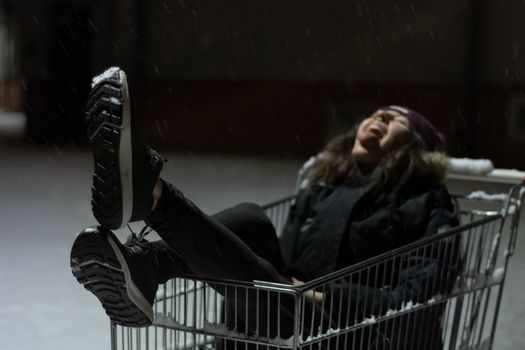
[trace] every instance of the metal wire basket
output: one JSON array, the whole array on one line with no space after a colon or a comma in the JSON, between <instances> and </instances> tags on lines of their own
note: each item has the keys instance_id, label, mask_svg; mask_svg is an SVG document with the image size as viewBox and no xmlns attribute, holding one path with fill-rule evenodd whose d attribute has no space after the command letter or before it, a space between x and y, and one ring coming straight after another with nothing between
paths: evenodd
<instances>
[{"instance_id":1,"label":"metal wire basket","mask_svg":"<svg viewBox=\"0 0 525 350\"><path fill-rule=\"evenodd\" d=\"M155 304L155 319L153 327L139 329L122 327L111 323L112 349L268 349L272 348L301 349L490 349L493 342L508 262L514 251L524 189L519 185L498 201L479 199L457 198L462 209L460 226L418 241L306 283L298 287L261 281L249 282L176 278L160 287ZM293 196L265 206L266 211L279 231L284 225ZM419 272L431 277L421 279Z\"/></svg>"}]
</instances>

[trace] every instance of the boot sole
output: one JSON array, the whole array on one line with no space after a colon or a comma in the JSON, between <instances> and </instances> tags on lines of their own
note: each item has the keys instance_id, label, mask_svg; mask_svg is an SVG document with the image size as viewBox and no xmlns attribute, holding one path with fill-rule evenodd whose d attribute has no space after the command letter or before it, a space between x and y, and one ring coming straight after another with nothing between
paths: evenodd
<instances>
[{"instance_id":1,"label":"boot sole","mask_svg":"<svg viewBox=\"0 0 525 350\"><path fill-rule=\"evenodd\" d=\"M130 270L120 250L117 238L110 232L101 232L96 229L86 229L78 235L71 250L71 267L73 275L84 287L98 298L110 319L120 325L130 327L143 327L151 325L153 321L153 309L131 278Z\"/></svg>"},{"instance_id":2,"label":"boot sole","mask_svg":"<svg viewBox=\"0 0 525 350\"><path fill-rule=\"evenodd\" d=\"M91 142L95 165L93 174L92 205L94 215L99 223L111 229L117 229L128 223L132 215L133 203L133 194L131 124L130 102L126 74L118 68L111 68L95 79L86 107L86 118L89 138Z\"/></svg>"}]
</instances>

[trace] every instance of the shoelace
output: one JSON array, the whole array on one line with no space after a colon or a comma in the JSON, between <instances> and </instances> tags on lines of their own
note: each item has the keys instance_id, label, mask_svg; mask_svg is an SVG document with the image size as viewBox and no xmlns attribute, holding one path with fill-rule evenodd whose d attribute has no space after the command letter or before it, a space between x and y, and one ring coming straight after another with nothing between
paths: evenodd
<instances>
[{"instance_id":1,"label":"shoelace","mask_svg":"<svg viewBox=\"0 0 525 350\"><path fill-rule=\"evenodd\" d=\"M126 242L126 246L135 254L147 256L151 256L155 261L155 265L159 267L159 254L162 254L162 250L157 244L152 244L145 238L152 230L148 225L144 226L138 234L134 232L129 223L127 226L131 233L128 237Z\"/></svg>"},{"instance_id":2,"label":"shoelace","mask_svg":"<svg viewBox=\"0 0 525 350\"><path fill-rule=\"evenodd\" d=\"M167 246L163 244L159 244L151 243L147 240L145 238L153 229L147 225L143 227L138 234L133 231L129 224L127 226L131 233L127 239L126 246L137 254L151 255L155 260L156 266L161 266L160 261L161 259L165 262L177 263L180 261L180 257L171 249ZM162 264L163 266L166 264Z\"/></svg>"},{"instance_id":3,"label":"shoelace","mask_svg":"<svg viewBox=\"0 0 525 350\"><path fill-rule=\"evenodd\" d=\"M144 226L138 234L134 232L129 224L127 226L131 233L128 237L127 239L127 243L130 244L138 244L148 242L145 238L152 230L153 229L148 226Z\"/></svg>"}]
</instances>

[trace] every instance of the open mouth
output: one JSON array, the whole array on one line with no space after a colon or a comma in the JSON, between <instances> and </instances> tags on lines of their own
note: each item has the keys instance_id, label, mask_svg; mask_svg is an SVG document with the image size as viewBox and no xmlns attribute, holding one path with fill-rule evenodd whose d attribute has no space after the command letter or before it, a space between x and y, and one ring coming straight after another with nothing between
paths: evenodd
<instances>
[{"instance_id":1,"label":"open mouth","mask_svg":"<svg viewBox=\"0 0 525 350\"><path fill-rule=\"evenodd\" d=\"M371 124L369 128L368 127L368 131L378 137L378 138L382 138L384 134L383 130L382 130L381 126L380 126L376 124Z\"/></svg>"}]
</instances>

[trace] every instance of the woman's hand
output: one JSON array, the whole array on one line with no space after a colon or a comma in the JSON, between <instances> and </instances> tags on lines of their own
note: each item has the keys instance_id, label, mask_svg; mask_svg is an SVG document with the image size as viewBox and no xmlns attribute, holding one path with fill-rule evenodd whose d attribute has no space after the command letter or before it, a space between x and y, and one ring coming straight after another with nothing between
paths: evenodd
<instances>
[{"instance_id":1,"label":"woman's hand","mask_svg":"<svg viewBox=\"0 0 525 350\"><path fill-rule=\"evenodd\" d=\"M303 294L306 296L312 299L316 302L318 303L322 302L325 296L325 294L321 292L318 292L313 289L309 290L308 290ZM304 282L299 280L291 275L292 285L295 286L299 286L304 285Z\"/></svg>"}]
</instances>

